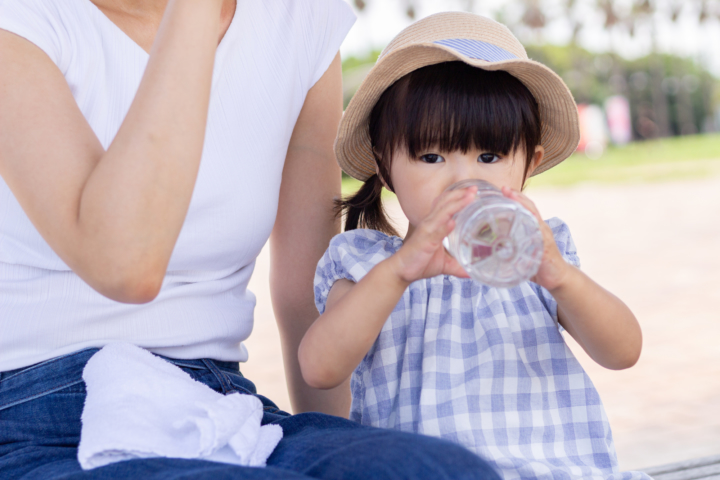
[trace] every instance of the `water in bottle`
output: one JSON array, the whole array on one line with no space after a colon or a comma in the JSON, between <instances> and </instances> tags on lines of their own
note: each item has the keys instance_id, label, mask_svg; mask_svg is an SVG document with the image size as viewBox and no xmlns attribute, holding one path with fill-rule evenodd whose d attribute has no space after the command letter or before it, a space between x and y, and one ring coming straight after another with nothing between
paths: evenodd
<instances>
[{"instance_id":1,"label":"water in bottle","mask_svg":"<svg viewBox=\"0 0 720 480\"><path fill-rule=\"evenodd\" d=\"M517 202L504 196L500 190L488 182L474 179L459 182L451 186L448 190L462 189L474 186L478 188L475 200L455 215L456 225L454 229L444 242L445 247L474 280L495 287L512 287L529 279L536 274L541 262L543 253L543 240L538 223L534 215Z\"/></svg>"}]
</instances>

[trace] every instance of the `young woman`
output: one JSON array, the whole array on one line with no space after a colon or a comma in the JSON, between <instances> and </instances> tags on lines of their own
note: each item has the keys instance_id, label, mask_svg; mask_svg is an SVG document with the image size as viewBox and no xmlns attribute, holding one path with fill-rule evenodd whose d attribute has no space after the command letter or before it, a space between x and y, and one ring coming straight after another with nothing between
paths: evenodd
<instances>
[{"instance_id":1,"label":"young woman","mask_svg":"<svg viewBox=\"0 0 720 480\"><path fill-rule=\"evenodd\" d=\"M0 477L5 478L426 478L496 478L484 462L458 446L417 436L371 429L322 413L287 415L265 398L265 422L281 424L285 435L264 469L251 469L197 460L157 459L132 460L82 472L76 458L85 388L80 374L95 349L112 342L133 343L167 359L218 391L254 393L254 385L240 375L237 365L248 357L242 342L251 332L254 297L247 289L255 258L269 236L271 241L273 302L283 338L290 387L295 410L347 414L347 386L325 395L304 385L299 374L295 350L315 314L311 292L314 267L336 229L331 200L339 193L339 175L331 148L342 109L339 45L353 22L353 14L342 0L229 1L225 0L0 0L0 351Z\"/></svg>"}]
</instances>

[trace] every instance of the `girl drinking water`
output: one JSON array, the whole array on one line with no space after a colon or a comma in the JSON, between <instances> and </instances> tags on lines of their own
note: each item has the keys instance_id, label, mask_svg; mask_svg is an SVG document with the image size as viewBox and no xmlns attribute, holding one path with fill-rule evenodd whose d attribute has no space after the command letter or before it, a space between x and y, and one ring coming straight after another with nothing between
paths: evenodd
<instances>
[{"instance_id":1,"label":"girl drinking water","mask_svg":"<svg viewBox=\"0 0 720 480\"><path fill-rule=\"evenodd\" d=\"M298 353L304 378L312 387L333 388L350 377L353 397L350 418L363 424L427 434L459 442L492 462L504 478L551 479L579 478L626 479L650 478L639 472L619 473L610 428L596 389L563 340L563 329L597 362L610 370L634 366L641 352L641 330L629 307L582 272L569 229L559 218L543 222L534 204L521 193L527 179L561 162L573 152L578 142L577 110L570 93L558 75L532 60L505 26L471 14L449 13L428 17L405 30L389 45L350 103L340 126L335 152L343 170L366 183L353 197L339 203L346 216L346 232L335 237L318 266L315 281L315 297L320 316L305 335ZM443 246L443 240L455 227L453 216L474 200L475 188L446 191L454 182L480 178L502 189L503 195L520 203L538 218L543 238L543 260L535 277L512 288L493 288L473 281ZM406 238L399 237L385 216L380 200L383 187L395 193L410 224Z\"/></svg>"}]
</instances>

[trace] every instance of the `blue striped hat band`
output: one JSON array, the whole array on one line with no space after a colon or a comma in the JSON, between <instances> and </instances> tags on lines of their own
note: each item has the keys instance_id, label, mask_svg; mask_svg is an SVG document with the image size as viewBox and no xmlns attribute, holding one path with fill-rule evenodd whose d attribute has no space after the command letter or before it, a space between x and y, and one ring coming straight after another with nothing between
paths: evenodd
<instances>
[{"instance_id":1,"label":"blue striped hat band","mask_svg":"<svg viewBox=\"0 0 720 480\"><path fill-rule=\"evenodd\" d=\"M517 59L517 56L495 45L482 41L470 39L447 39L435 41L434 43L452 48L459 53L470 58L492 62L507 60Z\"/></svg>"}]
</instances>

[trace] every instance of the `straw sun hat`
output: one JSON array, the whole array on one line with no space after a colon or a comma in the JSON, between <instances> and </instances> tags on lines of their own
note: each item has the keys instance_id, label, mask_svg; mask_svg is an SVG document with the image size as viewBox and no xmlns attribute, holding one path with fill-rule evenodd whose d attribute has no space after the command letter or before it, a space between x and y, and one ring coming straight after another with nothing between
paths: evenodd
<instances>
[{"instance_id":1,"label":"straw sun hat","mask_svg":"<svg viewBox=\"0 0 720 480\"><path fill-rule=\"evenodd\" d=\"M377 172L371 145L368 122L371 111L383 92L395 82L410 72L429 65L458 60L488 71L503 70L519 79L530 91L538 103L542 127L541 144L545 150L545 158L532 175L538 174L560 163L575 151L580 137L576 104L569 90L560 77L544 65L528 59L525 49L505 26L487 18L468 13L448 12L433 15L420 20L404 30L386 47L347 107L340 125L335 145L337 160L342 169L354 178L364 181Z\"/></svg>"}]
</instances>

